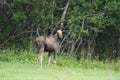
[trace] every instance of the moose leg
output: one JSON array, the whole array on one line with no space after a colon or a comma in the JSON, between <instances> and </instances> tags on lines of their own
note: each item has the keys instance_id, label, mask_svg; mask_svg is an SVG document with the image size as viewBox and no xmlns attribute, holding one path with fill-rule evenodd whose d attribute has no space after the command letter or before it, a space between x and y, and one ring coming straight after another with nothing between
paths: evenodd
<instances>
[{"instance_id":1,"label":"moose leg","mask_svg":"<svg viewBox=\"0 0 120 80\"><path fill-rule=\"evenodd\" d=\"M43 52L40 51L38 55L38 59L39 67L43 68L42 67L42 60Z\"/></svg>"},{"instance_id":2,"label":"moose leg","mask_svg":"<svg viewBox=\"0 0 120 80\"><path fill-rule=\"evenodd\" d=\"M42 69L42 59L44 51L44 46L45 45L41 46L40 51L39 49L38 60L39 65Z\"/></svg>"},{"instance_id":3,"label":"moose leg","mask_svg":"<svg viewBox=\"0 0 120 80\"><path fill-rule=\"evenodd\" d=\"M43 68L42 67L42 57L43 53L39 53L38 55L38 59L39 67Z\"/></svg>"},{"instance_id":4,"label":"moose leg","mask_svg":"<svg viewBox=\"0 0 120 80\"><path fill-rule=\"evenodd\" d=\"M54 65L56 65L56 55L57 51L55 51L54 54Z\"/></svg>"},{"instance_id":5,"label":"moose leg","mask_svg":"<svg viewBox=\"0 0 120 80\"><path fill-rule=\"evenodd\" d=\"M48 52L48 66L50 64L51 56L51 52Z\"/></svg>"}]
</instances>

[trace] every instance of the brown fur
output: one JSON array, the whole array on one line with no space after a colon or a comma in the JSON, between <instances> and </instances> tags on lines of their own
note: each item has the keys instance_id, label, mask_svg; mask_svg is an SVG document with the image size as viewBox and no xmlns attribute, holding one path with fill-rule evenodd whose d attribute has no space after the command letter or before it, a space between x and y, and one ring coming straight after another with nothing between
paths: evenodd
<instances>
[{"instance_id":1,"label":"brown fur","mask_svg":"<svg viewBox=\"0 0 120 80\"><path fill-rule=\"evenodd\" d=\"M50 64L50 56L53 51L54 53L54 63L56 66L56 55L59 49L59 39L62 38L62 31L60 30L59 29L55 35L50 35L47 37L43 36L39 36L36 38L36 42L38 57L38 61L41 67L42 67L42 56L44 52L44 51L48 51L48 64Z\"/></svg>"}]
</instances>

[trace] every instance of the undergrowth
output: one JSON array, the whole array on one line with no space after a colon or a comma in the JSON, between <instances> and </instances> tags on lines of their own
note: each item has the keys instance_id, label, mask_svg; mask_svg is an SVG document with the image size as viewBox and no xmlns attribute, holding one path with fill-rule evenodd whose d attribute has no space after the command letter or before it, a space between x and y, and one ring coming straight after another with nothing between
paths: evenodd
<instances>
[{"instance_id":1,"label":"undergrowth","mask_svg":"<svg viewBox=\"0 0 120 80\"><path fill-rule=\"evenodd\" d=\"M75 67L73 68L77 67L75 68L81 67L87 69L85 68L96 69L94 70L99 69L109 69L117 71L120 71L120 60L117 61L119 62L114 62L114 61L106 63L102 62L104 61L94 60L88 60L82 59L78 61L76 60L77 59L71 56L59 56L61 55L57 56L57 66L64 67ZM36 51L32 50L19 50L15 49L17 50L10 49L6 49L4 50L0 50L0 61L13 62L18 62L27 63L31 63L38 64L37 58L37 54ZM43 60L43 65L46 65L47 63L47 53L44 53ZM53 56L51 56L51 65L53 65Z\"/></svg>"}]
</instances>

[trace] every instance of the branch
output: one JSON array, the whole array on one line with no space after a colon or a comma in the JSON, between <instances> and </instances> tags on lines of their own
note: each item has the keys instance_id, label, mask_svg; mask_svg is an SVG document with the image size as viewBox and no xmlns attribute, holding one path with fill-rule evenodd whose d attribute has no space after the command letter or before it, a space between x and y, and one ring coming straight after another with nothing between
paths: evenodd
<instances>
[{"instance_id":1,"label":"branch","mask_svg":"<svg viewBox=\"0 0 120 80\"><path fill-rule=\"evenodd\" d=\"M64 25L65 17L67 10L69 6L69 0L68 1L65 7L62 15L60 20L58 22L55 27L52 31L52 35L53 33L58 26L59 25L60 25L60 29L63 29Z\"/></svg>"},{"instance_id":2,"label":"branch","mask_svg":"<svg viewBox=\"0 0 120 80\"><path fill-rule=\"evenodd\" d=\"M63 29L64 25L63 21L64 22L65 21L65 17L67 10L69 6L69 0L68 1L66 5L62 15L61 18L60 23L61 21L60 28Z\"/></svg>"},{"instance_id":3,"label":"branch","mask_svg":"<svg viewBox=\"0 0 120 80\"><path fill-rule=\"evenodd\" d=\"M22 32L18 34L17 34L14 36L12 36L10 37L1 44L0 43L0 48L4 45L11 39L21 35L25 33L30 33L31 31L26 31L26 30ZM28 30L30 28L26 29Z\"/></svg>"},{"instance_id":4,"label":"branch","mask_svg":"<svg viewBox=\"0 0 120 80\"><path fill-rule=\"evenodd\" d=\"M65 36L60 44L60 47L62 45L65 40L66 38L67 40L67 38L71 33L71 29L66 36Z\"/></svg>"}]
</instances>

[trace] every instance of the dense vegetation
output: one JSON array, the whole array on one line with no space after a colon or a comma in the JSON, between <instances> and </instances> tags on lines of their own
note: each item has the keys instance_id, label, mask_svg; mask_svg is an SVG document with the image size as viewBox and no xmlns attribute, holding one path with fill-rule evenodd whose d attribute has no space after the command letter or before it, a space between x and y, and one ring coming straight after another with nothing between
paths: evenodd
<instances>
[{"instance_id":1,"label":"dense vegetation","mask_svg":"<svg viewBox=\"0 0 120 80\"><path fill-rule=\"evenodd\" d=\"M10 55L8 51L12 49L14 49L13 54L14 52L14 56L17 55L23 51L25 53L26 50L31 51L31 48L35 49L33 43L34 45L34 40L36 36L36 35L40 34L41 35L47 35L51 33L54 33L56 29L62 29L63 31L64 37L61 41L61 49L60 54L64 56L67 55L73 56L80 60L81 58L88 59L108 60L109 61L114 59L116 60L120 58L120 6L120 1L118 0L65 0L1 0L0 3L0 44L1 52L0 50L1 56L0 56L2 59L5 55L1 53L7 53L5 54Z\"/></svg>"}]
</instances>

